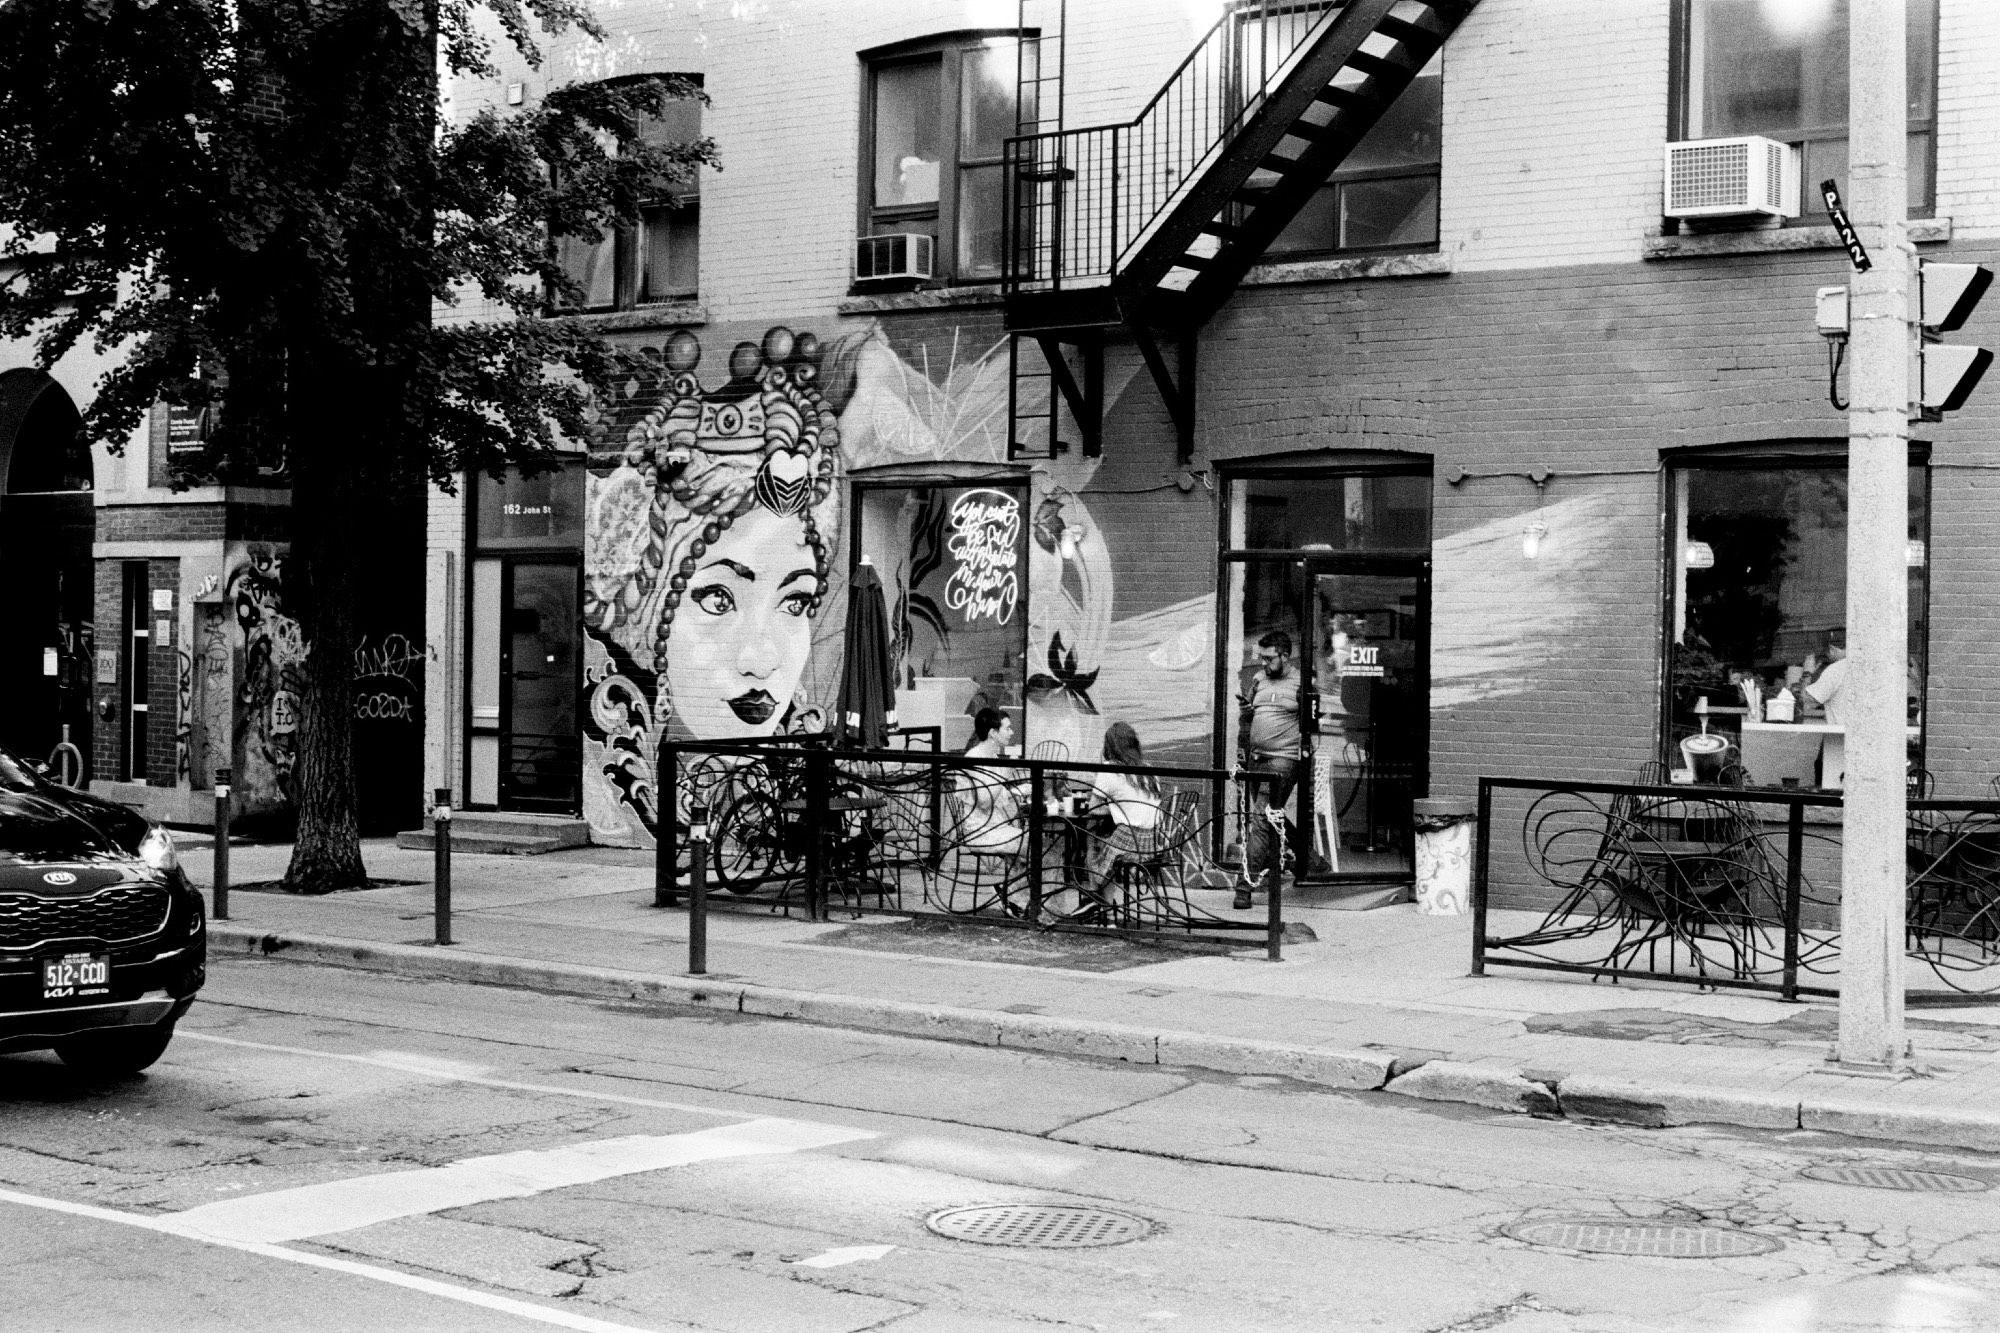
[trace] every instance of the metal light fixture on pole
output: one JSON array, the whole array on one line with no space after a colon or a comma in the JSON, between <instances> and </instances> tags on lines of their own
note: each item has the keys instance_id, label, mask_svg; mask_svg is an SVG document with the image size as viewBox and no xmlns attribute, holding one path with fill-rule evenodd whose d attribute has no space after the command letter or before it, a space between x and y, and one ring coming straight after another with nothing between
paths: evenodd
<instances>
[{"instance_id":1,"label":"metal light fixture on pole","mask_svg":"<svg viewBox=\"0 0 2000 1333\"><path fill-rule=\"evenodd\" d=\"M1911 364L1916 337L1910 304L1915 252L1907 234L1907 93L1905 0L1851 0L1849 7L1849 204L1865 255L1856 253L1851 286L1846 680L1841 687L1845 745L1841 915L1842 962L1838 1041L1832 1055L1842 1070L1901 1074L1910 1064L1904 1029L1906 731L1908 449L1913 399Z\"/></svg>"}]
</instances>

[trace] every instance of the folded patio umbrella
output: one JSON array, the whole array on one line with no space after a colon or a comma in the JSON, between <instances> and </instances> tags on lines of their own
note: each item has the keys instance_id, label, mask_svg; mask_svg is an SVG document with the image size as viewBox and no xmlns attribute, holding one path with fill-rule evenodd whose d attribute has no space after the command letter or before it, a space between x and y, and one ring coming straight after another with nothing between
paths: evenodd
<instances>
[{"instance_id":1,"label":"folded patio umbrella","mask_svg":"<svg viewBox=\"0 0 2000 1333\"><path fill-rule=\"evenodd\" d=\"M840 744L849 748L886 749L889 729L895 725L895 705L886 608L880 578L865 556L850 585L844 639L845 650L838 706Z\"/></svg>"}]
</instances>

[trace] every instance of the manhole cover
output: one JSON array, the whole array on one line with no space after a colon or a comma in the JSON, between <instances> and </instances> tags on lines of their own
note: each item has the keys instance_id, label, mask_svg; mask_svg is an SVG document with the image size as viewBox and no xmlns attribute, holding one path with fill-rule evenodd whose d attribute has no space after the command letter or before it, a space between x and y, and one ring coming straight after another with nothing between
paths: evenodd
<instances>
[{"instance_id":1,"label":"manhole cover","mask_svg":"<svg viewBox=\"0 0 2000 1333\"><path fill-rule=\"evenodd\" d=\"M1865 1165L1823 1164L1808 1167L1801 1173L1804 1177L1823 1182L1874 1188L1922 1192L1977 1192L1989 1189L1989 1183L1976 1178L1936 1171Z\"/></svg>"},{"instance_id":2,"label":"manhole cover","mask_svg":"<svg viewBox=\"0 0 2000 1333\"><path fill-rule=\"evenodd\" d=\"M943 1237L983 1244L1043 1248L1075 1248L1116 1245L1144 1238L1154 1230L1154 1224L1143 1217L1102 1208L1077 1205L991 1205L948 1209L929 1216L926 1223L929 1229Z\"/></svg>"},{"instance_id":3,"label":"manhole cover","mask_svg":"<svg viewBox=\"0 0 2000 1333\"><path fill-rule=\"evenodd\" d=\"M1501 1228L1509 1237L1536 1245L1619 1255L1676 1258L1726 1258L1763 1254L1780 1248L1780 1242L1767 1237L1730 1228L1693 1223L1656 1222L1594 1217L1528 1219Z\"/></svg>"}]
</instances>

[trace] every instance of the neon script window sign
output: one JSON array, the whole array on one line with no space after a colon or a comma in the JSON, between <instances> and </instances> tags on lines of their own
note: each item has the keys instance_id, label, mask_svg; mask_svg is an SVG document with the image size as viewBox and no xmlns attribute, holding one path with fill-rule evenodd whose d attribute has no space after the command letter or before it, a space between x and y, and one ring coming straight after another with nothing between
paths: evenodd
<instances>
[{"instance_id":1,"label":"neon script window sign","mask_svg":"<svg viewBox=\"0 0 2000 1333\"><path fill-rule=\"evenodd\" d=\"M947 548L958 563L945 588L946 606L961 611L968 625L989 617L997 627L1008 624L1018 604L1020 587L1017 569L1022 522L1018 498L989 488L967 491L955 501L950 512Z\"/></svg>"}]
</instances>

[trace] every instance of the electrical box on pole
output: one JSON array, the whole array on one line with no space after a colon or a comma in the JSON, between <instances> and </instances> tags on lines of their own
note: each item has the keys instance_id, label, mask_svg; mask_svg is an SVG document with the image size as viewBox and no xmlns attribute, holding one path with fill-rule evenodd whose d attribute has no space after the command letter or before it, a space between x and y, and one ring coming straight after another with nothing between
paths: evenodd
<instances>
[{"instance_id":1,"label":"electrical box on pole","mask_svg":"<svg viewBox=\"0 0 2000 1333\"><path fill-rule=\"evenodd\" d=\"M1993 272L1981 265L1918 261L1921 338L1918 354L1917 398L1922 420L1939 421L1944 413L1960 409L1995 358L1990 350L1977 346L1946 344L1936 340L1941 334L1961 328L1993 280Z\"/></svg>"}]
</instances>

